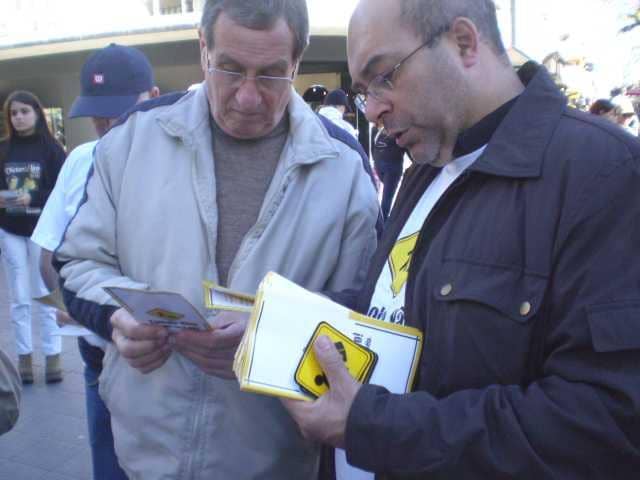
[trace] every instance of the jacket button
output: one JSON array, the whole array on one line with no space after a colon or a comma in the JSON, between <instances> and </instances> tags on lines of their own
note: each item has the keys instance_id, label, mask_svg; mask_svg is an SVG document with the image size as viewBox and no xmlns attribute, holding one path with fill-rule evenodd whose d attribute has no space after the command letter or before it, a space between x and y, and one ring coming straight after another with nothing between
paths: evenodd
<instances>
[{"instance_id":1,"label":"jacket button","mask_svg":"<svg viewBox=\"0 0 640 480\"><path fill-rule=\"evenodd\" d=\"M450 295L453 290L453 288L452 284L446 284L441 288L440 293L442 296L446 296Z\"/></svg>"},{"instance_id":2,"label":"jacket button","mask_svg":"<svg viewBox=\"0 0 640 480\"><path fill-rule=\"evenodd\" d=\"M520 307L520 312L521 316L527 316L531 311L532 307L531 303L527 302L523 302Z\"/></svg>"}]
</instances>

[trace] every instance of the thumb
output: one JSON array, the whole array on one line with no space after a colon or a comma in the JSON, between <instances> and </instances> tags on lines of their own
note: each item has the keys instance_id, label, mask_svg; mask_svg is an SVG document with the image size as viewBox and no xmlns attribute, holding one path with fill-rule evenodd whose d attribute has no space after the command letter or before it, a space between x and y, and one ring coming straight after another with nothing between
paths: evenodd
<instances>
[{"instance_id":1,"label":"thumb","mask_svg":"<svg viewBox=\"0 0 640 480\"><path fill-rule=\"evenodd\" d=\"M315 341L314 348L316 358L327 378L329 385L338 386L345 378L350 378L350 375L344 363L343 357L338 351L336 347L329 337L322 335Z\"/></svg>"}]
</instances>

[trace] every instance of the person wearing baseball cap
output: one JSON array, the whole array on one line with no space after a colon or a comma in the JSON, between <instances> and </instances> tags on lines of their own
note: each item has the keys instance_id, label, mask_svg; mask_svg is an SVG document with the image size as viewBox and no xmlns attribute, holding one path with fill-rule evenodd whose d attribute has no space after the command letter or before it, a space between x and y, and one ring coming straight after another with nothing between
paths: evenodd
<instances>
[{"instance_id":1,"label":"person wearing baseball cap","mask_svg":"<svg viewBox=\"0 0 640 480\"><path fill-rule=\"evenodd\" d=\"M81 76L82 94L74 101L69 114L69 118L91 117L99 137L104 135L108 129L115 120L140 101L156 96L160 93L154 85L154 79L152 67L146 56L136 48L112 44L92 54L82 67Z\"/></svg>"},{"instance_id":2,"label":"person wearing baseball cap","mask_svg":"<svg viewBox=\"0 0 640 480\"><path fill-rule=\"evenodd\" d=\"M350 123L344 120L344 114L351 111L347 95L342 89L335 89L327 94L324 100L324 106L317 112L321 115L327 118L344 130L345 130L357 139L358 137L358 130L353 127Z\"/></svg>"},{"instance_id":3,"label":"person wearing baseball cap","mask_svg":"<svg viewBox=\"0 0 640 480\"><path fill-rule=\"evenodd\" d=\"M136 104L159 95L159 89L155 86L152 67L146 56L136 48L113 44L91 54L81 69L81 95L76 98L70 110L69 118L90 117L97 135L100 139L106 134L117 119ZM51 263L52 254L61 242L67 226L77 209L83 196L88 174L92 165L97 140L80 145L70 153L61 170L54 188L44 208L31 239L42 248L40 268L47 287L53 291L58 287L58 276ZM106 342L95 335L79 337L78 344L85 366L87 420L91 448L94 480L127 480L126 475L120 467L115 454L109 412L99 394L98 379L101 372ZM58 323L62 325L76 322L67 315L59 310Z\"/></svg>"}]
</instances>

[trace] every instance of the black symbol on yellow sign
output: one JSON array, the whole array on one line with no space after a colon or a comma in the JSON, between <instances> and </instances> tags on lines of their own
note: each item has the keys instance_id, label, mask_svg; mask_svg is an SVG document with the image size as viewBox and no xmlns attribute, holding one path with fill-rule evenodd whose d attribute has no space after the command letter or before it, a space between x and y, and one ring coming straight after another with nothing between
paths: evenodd
<instances>
[{"instance_id":1,"label":"black symbol on yellow sign","mask_svg":"<svg viewBox=\"0 0 640 480\"><path fill-rule=\"evenodd\" d=\"M317 327L310 340L303 354L294 376L295 380L303 391L314 397L320 396L328 390L329 383L316 358L313 350L313 346L317 338L321 335L326 335L332 340L343 360L350 374L359 382L366 383L370 377L377 361L377 354L360 345L326 322L321 322Z\"/></svg>"},{"instance_id":2,"label":"black symbol on yellow sign","mask_svg":"<svg viewBox=\"0 0 640 480\"><path fill-rule=\"evenodd\" d=\"M391 289L394 298L399 295L407 281L411 259L413 254L419 233L417 232L412 235L399 239L394 246L389 256L388 261L392 279Z\"/></svg>"}]
</instances>

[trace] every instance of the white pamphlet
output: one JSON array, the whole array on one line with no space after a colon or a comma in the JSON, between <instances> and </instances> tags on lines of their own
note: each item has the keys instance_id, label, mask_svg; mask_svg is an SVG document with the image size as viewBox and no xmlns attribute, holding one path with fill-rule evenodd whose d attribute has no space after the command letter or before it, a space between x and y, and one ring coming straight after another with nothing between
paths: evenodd
<instances>
[{"instance_id":1,"label":"white pamphlet","mask_svg":"<svg viewBox=\"0 0 640 480\"><path fill-rule=\"evenodd\" d=\"M206 320L194 306L178 293L148 290L142 290L117 287L104 287L105 291L120 305L128 311L138 322L167 327L171 332L175 332L187 329L204 330L209 330L210 326Z\"/></svg>"}]
</instances>

